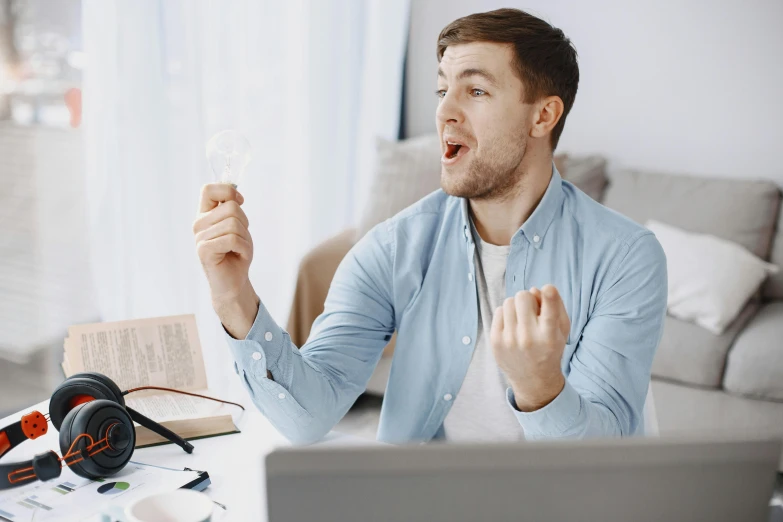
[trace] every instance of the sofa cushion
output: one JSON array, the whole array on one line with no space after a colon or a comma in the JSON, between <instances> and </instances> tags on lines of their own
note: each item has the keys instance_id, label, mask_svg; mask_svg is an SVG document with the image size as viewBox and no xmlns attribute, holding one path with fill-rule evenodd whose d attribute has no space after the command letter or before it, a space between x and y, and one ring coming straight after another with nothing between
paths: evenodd
<instances>
[{"instance_id":1,"label":"sofa cushion","mask_svg":"<svg viewBox=\"0 0 783 522\"><path fill-rule=\"evenodd\" d=\"M751 300L721 335L717 335L693 323L680 320L670 316L666 316L663 335L653 362L652 375L656 377L699 386L717 388L721 385L727 353L739 333L758 309L758 303Z\"/></svg>"},{"instance_id":2,"label":"sofa cushion","mask_svg":"<svg viewBox=\"0 0 783 522\"><path fill-rule=\"evenodd\" d=\"M769 277L763 289L763 294L766 299L783 299L783 207L779 212L776 230L773 241L772 252L770 258L771 262L777 266L781 267L781 271Z\"/></svg>"},{"instance_id":3,"label":"sofa cushion","mask_svg":"<svg viewBox=\"0 0 783 522\"><path fill-rule=\"evenodd\" d=\"M567 155L559 156L555 156L555 164L562 177L573 184L588 195L595 200L600 202L603 198L608 179L606 175L606 162L605 158L596 155L583 157Z\"/></svg>"},{"instance_id":4,"label":"sofa cushion","mask_svg":"<svg viewBox=\"0 0 783 522\"><path fill-rule=\"evenodd\" d=\"M370 195L357 228L357 240L365 235L370 229L401 211L440 187L441 162L440 145L438 134L430 134L397 142L378 138L376 143L377 151L375 171L373 175Z\"/></svg>"},{"instance_id":5,"label":"sofa cushion","mask_svg":"<svg viewBox=\"0 0 783 522\"><path fill-rule=\"evenodd\" d=\"M762 437L783 438L783 403L751 399L734 395L721 390L710 390L676 384L654 379L651 384L655 403L660 435L664 437L708 437L757 438ZM777 468L783 473L783 454Z\"/></svg>"},{"instance_id":6,"label":"sofa cushion","mask_svg":"<svg viewBox=\"0 0 783 522\"><path fill-rule=\"evenodd\" d=\"M723 388L730 392L750 397L783 401L783 301L765 304L753 319L738 336L728 356Z\"/></svg>"},{"instance_id":7,"label":"sofa cushion","mask_svg":"<svg viewBox=\"0 0 783 522\"><path fill-rule=\"evenodd\" d=\"M741 180L649 173L634 171L609 172L609 185L602 203L641 224L653 219L696 233L710 234L740 244L762 259L768 259L771 241L780 200L780 192L777 186L769 181Z\"/></svg>"}]
</instances>

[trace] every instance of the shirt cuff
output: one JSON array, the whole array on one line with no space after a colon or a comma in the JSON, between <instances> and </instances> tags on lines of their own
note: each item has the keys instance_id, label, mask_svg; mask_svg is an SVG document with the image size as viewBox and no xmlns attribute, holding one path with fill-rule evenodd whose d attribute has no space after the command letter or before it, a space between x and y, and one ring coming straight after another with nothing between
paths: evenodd
<instances>
[{"instance_id":1,"label":"shirt cuff","mask_svg":"<svg viewBox=\"0 0 783 522\"><path fill-rule=\"evenodd\" d=\"M564 437L573 431L574 426L582 411L582 399L578 392L566 381L564 387L555 399L545 406L532 412L522 412L517 408L514 394L512 388L507 388L506 394L508 403L523 428L527 439Z\"/></svg>"},{"instance_id":2,"label":"shirt cuff","mask_svg":"<svg viewBox=\"0 0 783 522\"><path fill-rule=\"evenodd\" d=\"M285 339L283 330L277 325L263 304L259 301L259 309L253 324L245 339L235 339L224 329L226 340L232 352L235 362L235 372L243 369L259 379L267 379L267 369L276 375L279 363L285 347Z\"/></svg>"}]
</instances>

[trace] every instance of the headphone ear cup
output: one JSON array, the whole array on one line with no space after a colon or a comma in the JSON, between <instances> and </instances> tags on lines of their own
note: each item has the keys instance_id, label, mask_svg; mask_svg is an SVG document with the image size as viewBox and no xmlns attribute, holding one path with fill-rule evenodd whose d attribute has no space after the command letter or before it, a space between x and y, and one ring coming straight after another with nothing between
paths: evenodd
<instances>
[{"instance_id":1,"label":"headphone ear cup","mask_svg":"<svg viewBox=\"0 0 783 522\"><path fill-rule=\"evenodd\" d=\"M110 389L116 400L120 404L124 406L124 397L119 387L112 379L105 375L97 372L84 372L73 375L72 377L87 378L91 378L103 384Z\"/></svg>"},{"instance_id":2,"label":"headphone ear cup","mask_svg":"<svg viewBox=\"0 0 783 522\"><path fill-rule=\"evenodd\" d=\"M73 375L58 386L52 394L49 407L50 418L53 426L59 431L62 423L69 411L81 400L102 399L112 401L124 407L124 398L118 386L110 379L102 374L91 372L86 372Z\"/></svg>"},{"instance_id":3,"label":"headphone ear cup","mask_svg":"<svg viewBox=\"0 0 783 522\"><path fill-rule=\"evenodd\" d=\"M115 402L101 399L81 404L71 409L63 420L59 434L60 453L65 458L69 451L82 453L83 460L69 465L70 469L78 475L85 478L94 479L111 476L123 469L132 456L136 441L134 424L126 410ZM98 443L107 436L109 429L118 422L128 430L130 440L127 446L120 450L109 447L99 452L95 451L109 445L106 441ZM91 438L93 443L97 443L93 449L87 450ZM79 460L78 456L65 459L66 464L73 460ZM88 456L88 452L94 452L92 456ZM80 437L80 435L89 435L89 437Z\"/></svg>"}]
</instances>

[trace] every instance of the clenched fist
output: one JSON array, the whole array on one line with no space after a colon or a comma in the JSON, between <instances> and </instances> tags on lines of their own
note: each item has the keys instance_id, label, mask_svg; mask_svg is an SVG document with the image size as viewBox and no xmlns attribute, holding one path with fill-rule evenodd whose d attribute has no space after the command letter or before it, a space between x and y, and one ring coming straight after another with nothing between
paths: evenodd
<instances>
[{"instance_id":1,"label":"clenched fist","mask_svg":"<svg viewBox=\"0 0 783 522\"><path fill-rule=\"evenodd\" d=\"M505 299L502 307L496 308L491 329L490 341L496 361L509 380L514 393L518 409L529 412L539 409L551 402L563 389L566 382L561 370L561 361L570 329L570 322L563 302L556 288L546 284L540 291L534 288L529 291L520 291L514 297Z\"/></svg>"},{"instance_id":2,"label":"clenched fist","mask_svg":"<svg viewBox=\"0 0 783 522\"><path fill-rule=\"evenodd\" d=\"M248 228L248 219L240 206L244 201L243 197L232 185L221 183L203 185L199 206L199 212L193 224L193 230L197 247L197 252L209 284L213 306L228 332L236 338L244 338L251 327L257 311L258 299L249 281L249 267L253 257L253 243Z\"/></svg>"}]
</instances>

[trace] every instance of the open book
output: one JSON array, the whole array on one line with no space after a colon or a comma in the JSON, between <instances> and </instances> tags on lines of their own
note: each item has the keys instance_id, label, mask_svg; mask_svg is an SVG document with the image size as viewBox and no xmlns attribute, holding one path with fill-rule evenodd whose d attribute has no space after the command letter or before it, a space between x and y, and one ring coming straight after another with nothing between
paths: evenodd
<instances>
[{"instance_id":1,"label":"open book","mask_svg":"<svg viewBox=\"0 0 783 522\"><path fill-rule=\"evenodd\" d=\"M70 327L64 343L63 369L67 377L80 372L99 372L111 378L123 391L144 386L167 387L213 397L207 388L206 372L194 314L136 320L79 325ZM228 408L232 407L205 399L163 391L145 390L126 395L125 399L128 406L163 425L186 439L192 439L238 432ZM137 448L169 442L144 427L136 424Z\"/></svg>"}]
</instances>

